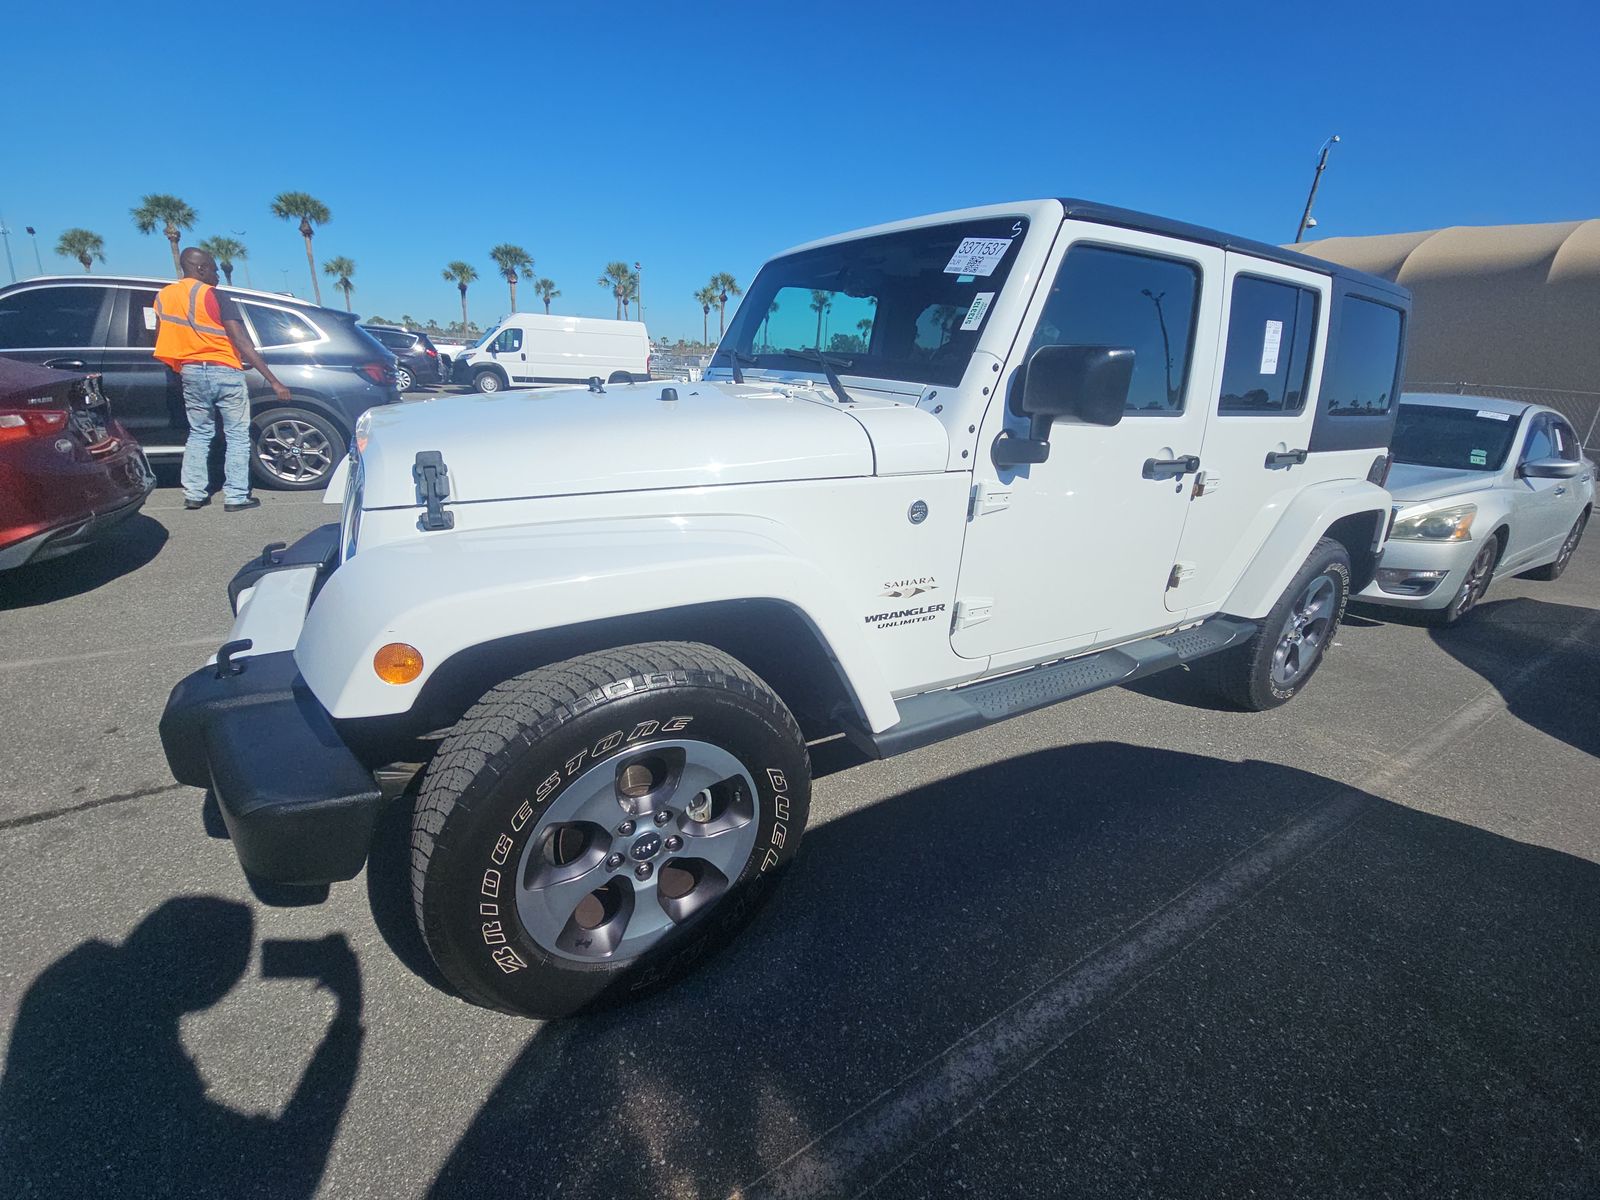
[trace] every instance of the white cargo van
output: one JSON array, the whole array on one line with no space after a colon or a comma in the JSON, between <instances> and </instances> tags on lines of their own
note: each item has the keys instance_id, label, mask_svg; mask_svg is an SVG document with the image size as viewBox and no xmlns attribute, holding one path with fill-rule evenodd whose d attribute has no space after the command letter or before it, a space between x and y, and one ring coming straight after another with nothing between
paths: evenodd
<instances>
[{"instance_id":1,"label":"white cargo van","mask_svg":"<svg viewBox=\"0 0 1600 1200\"><path fill-rule=\"evenodd\" d=\"M596 376L607 382L645 381L650 375L650 342L643 322L554 315L515 313L503 319L475 346L456 357L452 378L455 383L470 383L480 392L582 382Z\"/></svg>"}]
</instances>

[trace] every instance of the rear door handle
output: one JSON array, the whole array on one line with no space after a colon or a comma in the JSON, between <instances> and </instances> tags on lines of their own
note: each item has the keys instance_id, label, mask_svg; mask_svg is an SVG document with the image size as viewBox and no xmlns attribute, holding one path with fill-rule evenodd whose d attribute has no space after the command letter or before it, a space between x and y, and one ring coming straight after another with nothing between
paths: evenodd
<instances>
[{"instance_id":1,"label":"rear door handle","mask_svg":"<svg viewBox=\"0 0 1600 1200\"><path fill-rule=\"evenodd\" d=\"M44 361L42 365L49 368L64 370L82 370L86 368L86 363L82 360L67 358L57 358Z\"/></svg>"},{"instance_id":2,"label":"rear door handle","mask_svg":"<svg viewBox=\"0 0 1600 1200\"><path fill-rule=\"evenodd\" d=\"M1270 469L1278 467L1304 464L1307 459L1308 452L1305 448L1282 452L1270 452L1266 455L1265 464L1266 468Z\"/></svg>"},{"instance_id":3,"label":"rear door handle","mask_svg":"<svg viewBox=\"0 0 1600 1200\"><path fill-rule=\"evenodd\" d=\"M1142 475L1144 479L1163 480L1180 477L1187 474L1195 474L1199 469L1201 460L1198 456L1190 455L1169 459L1147 459L1143 465Z\"/></svg>"}]
</instances>

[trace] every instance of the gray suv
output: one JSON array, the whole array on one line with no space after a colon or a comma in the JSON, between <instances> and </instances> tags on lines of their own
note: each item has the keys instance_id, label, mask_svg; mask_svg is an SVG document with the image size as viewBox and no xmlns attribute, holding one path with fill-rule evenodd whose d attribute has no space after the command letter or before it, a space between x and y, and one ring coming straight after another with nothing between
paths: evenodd
<instances>
[{"instance_id":1,"label":"gray suv","mask_svg":"<svg viewBox=\"0 0 1600 1200\"><path fill-rule=\"evenodd\" d=\"M252 477L262 486L296 490L320 489L345 453L358 416L371 407L399 402L394 356L356 323L355 315L274 294L235 288L220 289L239 304L245 323L264 359L293 395L290 405L282 405L256 372L248 372L252 404ZM0 355L62 369L99 372L114 415L137 438L152 461L180 458L188 432L179 378L153 356L155 337L154 296L170 280L127 277L40 277L0 288Z\"/></svg>"}]
</instances>

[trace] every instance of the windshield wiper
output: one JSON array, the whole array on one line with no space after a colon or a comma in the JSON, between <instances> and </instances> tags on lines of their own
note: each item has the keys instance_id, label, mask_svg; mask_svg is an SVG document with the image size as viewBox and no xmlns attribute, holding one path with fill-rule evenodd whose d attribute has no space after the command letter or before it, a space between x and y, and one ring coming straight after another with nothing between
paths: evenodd
<instances>
[{"instance_id":1,"label":"windshield wiper","mask_svg":"<svg viewBox=\"0 0 1600 1200\"><path fill-rule=\"evenodd\" d=\"M847 368L853 366L853 360L830 355L816 348L799 348L780 351L783 355L813 361L820 365L830 387L841 402L849 404L854 402L843 386L834 368L835 365Z\"/></svg>"},{"instance_id":2,"label":"windshield wiper","mask_svg":"<svg viewBox=\"0 0 1600 1200\"><path fill-rule=\"evenodd\" d=\"M754 366L759 364L756 357L743 354L732 347L721 349L713 356L712 365L716 365L716 358L725 353L729 359L734 383L742 384L744 380L740 367L741 362L745 365Z\"/></svg>"}]
</instances>

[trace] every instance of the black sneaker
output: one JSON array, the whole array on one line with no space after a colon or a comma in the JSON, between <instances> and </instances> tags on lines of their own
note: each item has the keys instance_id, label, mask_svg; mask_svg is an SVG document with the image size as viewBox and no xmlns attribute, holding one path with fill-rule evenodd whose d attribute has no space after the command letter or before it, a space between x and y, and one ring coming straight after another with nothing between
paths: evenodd
<instances>
[{"instance_id":1,"label":"black sneaker","mask_svg":"<svg viewBox=\"0 0 1600 1200\"><path fill-rule=\"evenodd\" d=\"M184 502L184 508L187 510L196 510L208 506L211 501L209 496L200 500L196 500L185 497Z\"/></svg>"},{"instance_id":2,"label":"black sneaker","mask_svg":"<svg viewBox=\"0 0 1600 1200\"><path fill-rule=\"evenodd\" d=\"M231 502L225 503L224 507L226 512L236 512L259 507L262 502L256 497L252 496L241 502Z\"/></svg>"}]
</instances>

